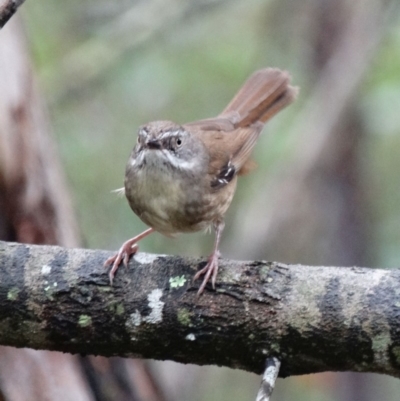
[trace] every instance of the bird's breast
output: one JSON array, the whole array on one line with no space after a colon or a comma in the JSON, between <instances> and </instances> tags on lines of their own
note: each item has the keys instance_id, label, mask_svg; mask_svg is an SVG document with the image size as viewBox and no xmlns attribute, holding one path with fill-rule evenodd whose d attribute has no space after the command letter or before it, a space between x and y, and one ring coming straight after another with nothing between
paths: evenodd
<instances>
[{"instance_id":1,"label":"bird's breast","mask_svg":"<svg viewBox=\"0 0 400 401\"><path fill-rule=\"evenodd\" d=\"M132 209L141 219L145 223L163 234L172 235L181 232L194 232L206 229L216 220L222 219L232 199L235 183L221 193L217 194L211 191L203 175L196 176L184 171L172 169L164 165L146 163L139 168L133 163L128 162L125 180L125 192L129 203Z\"/></svg>"}]
</instances>

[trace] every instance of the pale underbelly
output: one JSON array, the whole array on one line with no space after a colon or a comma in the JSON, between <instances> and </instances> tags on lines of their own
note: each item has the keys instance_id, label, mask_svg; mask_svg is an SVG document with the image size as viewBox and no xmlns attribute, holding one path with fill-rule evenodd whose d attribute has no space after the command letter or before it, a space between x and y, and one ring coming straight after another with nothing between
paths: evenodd
<instances>
[{"instance_id":1,"label":"pale underbelly","mask_svg":"<svg viewBox=\"0 0 400 401\"><path fill-rule=\"evenodd\" d=\"M179 233L202 231L206 229L215 222L221 220L232 199L234 187L230 190L217 193L206 191L198 184L186 185L184 180L177 179L169 174L148 174L144 176L138 176L126 182L126 195L132 209L145 224L166 235L173 235ZM215 196L219 196L217 203Z\"/></svg>"}]
</instances>

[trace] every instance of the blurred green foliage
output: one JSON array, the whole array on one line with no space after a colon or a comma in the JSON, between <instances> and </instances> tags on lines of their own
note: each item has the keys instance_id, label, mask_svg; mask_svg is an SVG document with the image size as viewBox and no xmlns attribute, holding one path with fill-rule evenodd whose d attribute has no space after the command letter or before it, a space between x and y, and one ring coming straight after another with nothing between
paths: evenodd
<instances>
[{"instance_id":1,"label":"blurred green foliage","mask_svg":"<svg viewBox=\"0 0 400 401\"><path fill-rule=\"evenodd\" d=\"M126 238L145 227L131 212L125 200L118 199L109 191L123 185L124 167L135 140L138 126L154 119L167 119L183 122L215 115L223 108L247 76L256 69L268 65L291 69L292 60L280 64L271 60L283 58L269 51L271 46L264 33L260 31L268 4L253 0L253 6L238 2L226 4L189 16L164 32L156 32L148 42L125 53L94 80L84 80L83 85L76 87L70 78L67 82L59 68L72 52L94 38L98 41L104 28L97 19L96 8L106 7L104 3L91 2L62 4L49 1L33 2L25 7L24 12L38 73L50 103L51 120L60 145L60 151L70 183L86 244L91 247L115 248ZM143 241L142 249L161 252L206 253L211 239L199 233L197 242L190 235L171 240L155 235ZM279 142L285 139L279 132L274 136L276 143L269 142L271 161L274 157L273 150L281 151ZM273 123L280 132L285 128L283 119ZM80 81L82 76L75 76L76 80ZM295 80L297 84L301 78L296 76ZM114 12L120 11L116 5Z\"/></svg>"}]
</instances>

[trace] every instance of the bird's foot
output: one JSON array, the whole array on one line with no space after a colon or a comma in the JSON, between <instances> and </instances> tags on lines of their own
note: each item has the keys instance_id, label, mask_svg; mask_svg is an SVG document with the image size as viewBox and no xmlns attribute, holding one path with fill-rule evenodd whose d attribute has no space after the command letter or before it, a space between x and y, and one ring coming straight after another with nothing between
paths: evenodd
<instances>
[{"instance_id":1,"label":"bird's foot","mask_svg":"<svg viewBox=\"0 0 400 401\"><path fill-rule=\"evenodd\" d=\"M138 251L138 242L145 237L154 232L154 228L148 228L147 230L123 243L118 252L113 256L107 259L104 264L105 268L112 264L112 267L109 273L110 284L112 285L115 274L118 269L122 261L127 268L130 257Z\"/></svg>"},{"instance_id":2,"label":"bird's foot","mask_svg":"<svg viewBox=\"0 0 400 401\"><path fill-rule=\"evenodd\" d=\"M131 256L136 253L138 249L137 239L136 237L130 239L123 243L118 252L113 256L107 259L104 264L104 267L108 267L109 265L113 265L109 273L110 284L112 285L115 274L118 269L122 261L124 266L128 268L128 263Z\"/></svg>"},{"instance_id":3,"label":"bird's foot","mask_svg":"<svg viewBox=\"0 0 400 401\"><path fill-rule=\"evenodd\" d=\"M219 251L214 251L210 256L207 265L202 269L195 274L193 281L196 281L200 276L204 275L203 281L198 291L197 296L200 296L204 290L205 287L211 276L211 281L213 289L215 288L216 279L218 271L218 259L220 255Z\"/></svg>"}]
</instances>

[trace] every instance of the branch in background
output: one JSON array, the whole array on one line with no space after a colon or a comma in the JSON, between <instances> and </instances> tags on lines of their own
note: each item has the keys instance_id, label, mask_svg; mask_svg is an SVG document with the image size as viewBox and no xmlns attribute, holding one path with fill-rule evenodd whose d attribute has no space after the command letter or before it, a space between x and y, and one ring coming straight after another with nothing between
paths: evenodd
<instances>
[{"instance_id":1,"label":"branch in background","mask_svg":"<svg viewBox=\"0 0 400 401\"><path fill-rule=\"evenodd\" d=\"M24 2L26 0L2 0L0 6L0 29L4 27L4 26L14 14L17 10Z\"/></svg>"},{"instance_id":2,"label":"branch in background","mask_svg":"<svg viewBox=\"0 0 400 401\"><path fill-rule=\"evenodd\" d=\"M113 288L109 286L108 276L103 264L110 252L0 242L0 299L1 321L0 344L75 353L148 358L198 364L215 364L260 373L264 371L265 357L276 357L282 362L280 376L284 376L330 371L376 372L400 377L400 292L400 271L357 268L288 266L277 263L222 261L216 292L208 287L201 298L196 297L198 284L192 285L193 273L206 262L181 257L138 254L130 264L130 269L119 269Z\"/></svg>"},{"instance_id":3,"label":"branch in background","mask_svg":"<svg viewBox=\"0 0 400 401\"><path fill-rule=\"evenodd\" d=\"M56 244L67 246L77 246L79 242L78 229L61 163L61 159L49 125L47 110L37 86L35 76L32 72L26 41L20 20L17 15L0 34L0 64L1 68L0 97L0 222L6 221L8 227L0 231L1 239L12 239L22 242Z\"/></svg>"},{"instance_id":4,"label":"branch in background","mask_svg":"<svg viewBox=\"0 0 400 401\"><path fill-rule=\"evenodd\" d=\"M269 401L275 386L276 380L278 376L280 367L280 361L276 358L268 358L266 363L266 367L263 376L261 385L258 393L255 401Z\"/></svg>"}]
</instances>

